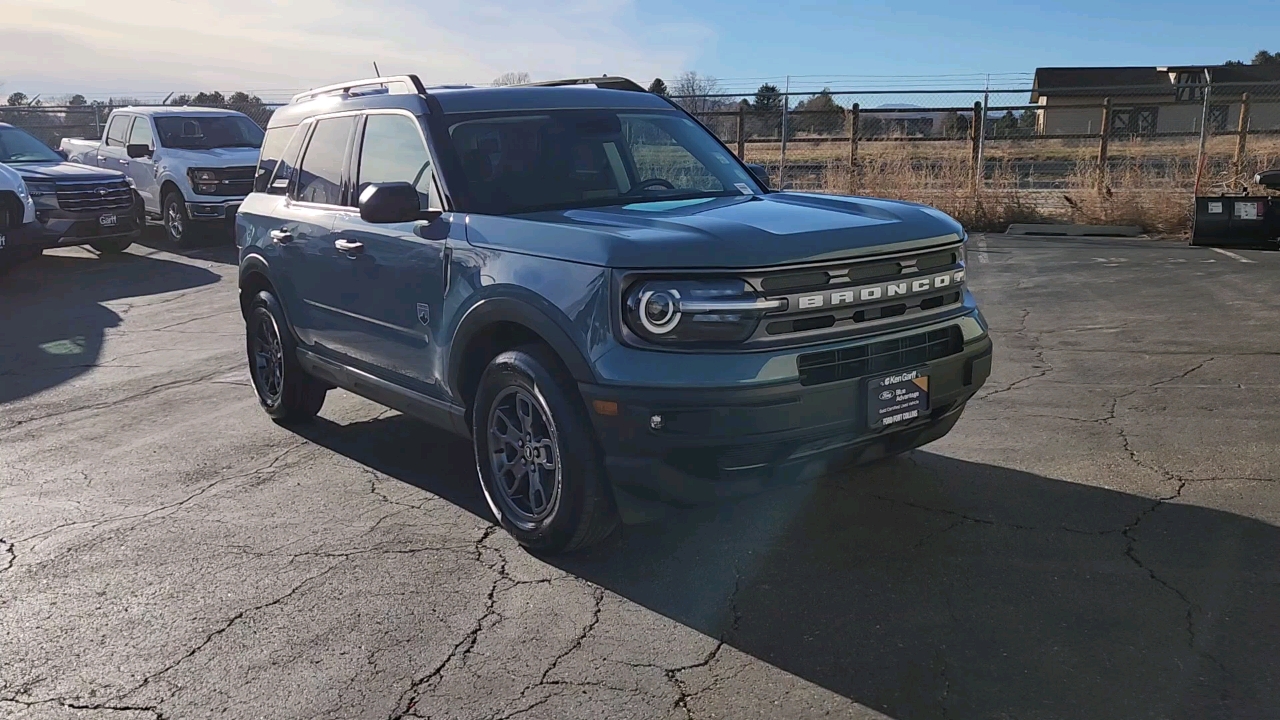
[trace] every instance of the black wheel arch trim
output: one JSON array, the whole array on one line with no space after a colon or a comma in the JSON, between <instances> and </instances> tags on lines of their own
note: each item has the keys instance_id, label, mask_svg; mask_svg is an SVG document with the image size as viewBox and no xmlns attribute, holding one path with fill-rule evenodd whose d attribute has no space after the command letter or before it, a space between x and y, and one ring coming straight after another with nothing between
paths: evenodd
<instances>
[{"instance_id":1,"label":"black wheel arch trim","mask_svg":"<svg viewBox=\"0 0 1280 720\"><path fill-rule=\"evenodd\" d=\"M456 329L451 336L446 372L450 390L458 397L464 354L473 339L487 328L498 323L514 323L524 326L542 338L559 357L576 381L594 383L598 380L586 355L573 339L570 321L563 313L546 300L530 291L512 286L502 295L492 295L478 300L460 316Z\"/></svg>"}]
</instances>

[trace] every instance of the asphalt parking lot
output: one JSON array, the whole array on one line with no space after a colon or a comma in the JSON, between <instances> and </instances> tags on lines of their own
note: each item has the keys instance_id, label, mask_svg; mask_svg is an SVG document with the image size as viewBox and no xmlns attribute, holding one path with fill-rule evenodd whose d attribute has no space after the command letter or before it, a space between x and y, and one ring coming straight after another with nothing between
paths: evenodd
<instances>
[{"instance_id":1,"label":"asphalt parking lot","mask_svg":"<svg viewBox=\"0 0 1280 720\"><path fill-rule=\"evenodd\" d=\"M247 378L231 248L210 247L177 255L152 242L114 259L66 248L0 277L0 716L28 720L75 718L729 718L1273 718L1280 714L1280 335L1280 253L1225 253L1154 240L1039 239L986 236L971 246L970 277L998 342L994 375L949 437L901 459L632 528L600 551L547 562L529 556L490 523L467 445L354 396L333 392L319 422L290 431L275 425L258 409Z\"/></svg>"}]
</instances>

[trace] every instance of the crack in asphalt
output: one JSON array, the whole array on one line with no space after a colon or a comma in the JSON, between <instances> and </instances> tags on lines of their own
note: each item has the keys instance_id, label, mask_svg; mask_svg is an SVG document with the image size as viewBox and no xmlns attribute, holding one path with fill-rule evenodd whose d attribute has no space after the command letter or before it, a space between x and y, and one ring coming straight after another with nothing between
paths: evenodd
<instances>
[{"instance_id":1,"label":"crack in asphalt","mask_svg":"<svg viewBox=\"0 0 1280 720\"><path fill-rule=\"evenodd\" d=\"M2 538L0 538L0 549L8 555L8 560L3 567L0 567L0 573L4 573L12 568L16 562L17 556L16 549L13 543L7 542Z\"/></svg>"},{"instance_id":2,"label":"crack in asphalt","mask_svg":"<svg viewBox=\"0 0 1280 720\"><path fill-rule=\"evenodd\" d=\"M329 574L341 566L340 562L331 565L322 571L309 576L295 585L285 594L267 602L242 610L234 615L220 627L212 631L199 643L183 655L162 669L148 676L138 685L132 689L121 694L120 698L125 698L142 690L154 680L170 672L197 654L217 638L229 630L247 615L281 604L291 598L312 582Z\"/></svg>"},{"instance_id":3,"label":"crack in asphalt","mask_svg":"<svg viewBox=\"0 0 1280 720\"><path fill-rule=\"evenodd\" d=\"M145 706L119 705L100 703L88 703L80 702L70 698L53 698L35 701L22 700L16 697L0 697L0 703L8 702L30 708L42 705L56 704L68 709L92 711L129 712L142 712L152 714L156 720L166 720L166 716L155 706Z\"/></svg>"},{"instance_id":4,"label":"crack in asphalt","mask_svg":"<svg viewBox=\"0 0 1280 720\"><path fill-rule=\"evenodd\" d=\"M993 390L974 398L984 400L997 395L1017 389L1029 382L1044 377L1055 370L1045 357L1045 348L1039 345L1040 333L1034 333L1034 339L1028 337L1027 321L1031 313L1030 309L1022 309L1019 328L1012 333L1013 336L1021 337L1029 342L1037 362L1042 368L1037 372L1015 381L1004 387Z\"/></svg>"},{"instance_id":5,"label":"crack in asphalt","mask_svg":"<svg viewBox=\"0 0 1280 720\"><path fill-rule=\"evenodd\" d=\"M417 717L413 712L423 688L439 678L452 662L464 660L475 646L487 620L499 614L495 610L497 595L501 584L508 579L505 556L497 548L491 548L497 552L499 558L497 574L486 595L485 609L469 631L454 646L444 659L424 675L413 681L402 695L393 713L389 716L389 720L402 720L407 717ZM473 545L477 562L482 562L482 546L497 531L497 526L488 526Z\"/></svg>"},{"instance_id":6,"label":"crack in asphalt","mask_svg":"<svg viewBox=\"0 0 1280 720\"><path fill-rule=\"evenodd\" d=\"M100 410L114 407L158 394L165 391L199 384L224 375L230 371L224 367L215 371L202 374L196 377L162 383L123 397L97 403L63 409L42 415L38 415L13 422L0 428L0 433L5 433L31 423L81 412Z\"/></svg>"}]
</instances>

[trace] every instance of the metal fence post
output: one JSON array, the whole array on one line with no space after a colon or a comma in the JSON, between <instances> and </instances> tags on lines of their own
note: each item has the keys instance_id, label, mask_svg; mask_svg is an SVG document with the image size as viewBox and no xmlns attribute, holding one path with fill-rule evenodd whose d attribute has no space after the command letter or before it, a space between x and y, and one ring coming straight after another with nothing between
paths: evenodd
<instances>
[{"instance_id":1,"label":"metal fence post","mask_svg":"<svg viewBox=\"0 0 1280 720\"><path fill-rule=\"evenodd\" d=\"M1244 177L1245 173L1244 168L1250 117L1250 93L1243 93L1241 99L1241 106L1239 118L1237 141L1233 162L1233 176L1240 181L1243 186L1248 184Z\"/></svg>"},{"instance_id":2,"label":"metal fence post","mask_svg":"<svg viewBox=\"0 0 1280 720\"><path fill-rule=\"evenodd\" d=\"M1209 120L1211 93L1212 89L1211 80L1208 68L1205 72L1206 80L1203 103L1196 176L1193 194L1199 196L1203 174L1207 161L1207 143L1209 132Z\"/></svg>"},{"instance_id":3,"label":"metal fence post","mask_svg":"<svg viewBox=\"0 0 1280 720\"><path fill-rule=\"evenodd\" d=\"M973 119L971 130L971 159L972 167L971 188L975 195L980 185L984 170L980 165L980 159L981 151L980 147L982 135L984 134L984 120L982 116L983 110L982 102L974 102Z\"/></svg>"},{"instance_id":4,"label":"metal fence post","mask_svg":"<svg viewBox=\"0 0 1280 720\"><path fill-rule=\"evenodd\" d=\"M1112 99L1108 97L1103 100L1102 113L1102 120L1099 135L1097 190L1099 194L1105 193L1108 163L1109 139L1111 128Z\"/></svg>"},{"instance_id":5,"label":"metal fence post","mask_svg":"<svg viewBox=\"0 0 1280 720\"><path fill-rule=\"evenodd\" d=\"M98 139L102 138L101 124L99 106L95 104L93 107L95 132Z\"/></svg>"},{"instance_id":6,"label":"metal fence post","mask_svg":"<svg viewBox=\"0 0 1280 720\"><path fill-rule=\"evenodd\" d=\"M747 108L743 105L739 105L737 119L737 154L740 160L745 161L746 129L745 116Z\"/></svg>"},{"instance_id":7,"label":"metal fence post","mask_svg":"<svg viewBox=\"0 0 1280 720\"><path fill-rule=\"evenodd\" d=\"M786 190L786 185L785 177L786 173L786 158L788 127L788 123L790 92L790 77L787 76L784 93L782 98L783 102L781 125L780 152L779 165L779 189Z\"/></svg>"},{"instance_id":8,"label":"metal fence post","mask_svg":"<svg viewBox=\"0 0 1280 720\"><path fill-rule=\"evenodd\" d=\"M860 113L860 103L853 103L846 115L846 119L849 129L848 161L849 169L849 194L855 194L858 190L858 144Z\"/></svg>"}]
</instances>

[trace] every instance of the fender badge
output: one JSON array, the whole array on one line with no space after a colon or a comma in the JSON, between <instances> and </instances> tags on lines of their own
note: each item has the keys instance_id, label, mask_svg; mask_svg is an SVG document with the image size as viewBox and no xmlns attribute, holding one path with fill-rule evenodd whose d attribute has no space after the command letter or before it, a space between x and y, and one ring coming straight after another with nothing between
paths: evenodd
<instances>
[{"instance_id":1,"label":"fender badge","mask_svg":"<svg viewBox=\"0 0 1280 720\"><path fill-rule=\"evenodd\" d=\"M424 325L429 325L430 315L430 309L428 304L420 303L416 303L417 316L420 322Z\"/></svg>"}]
</instances>

